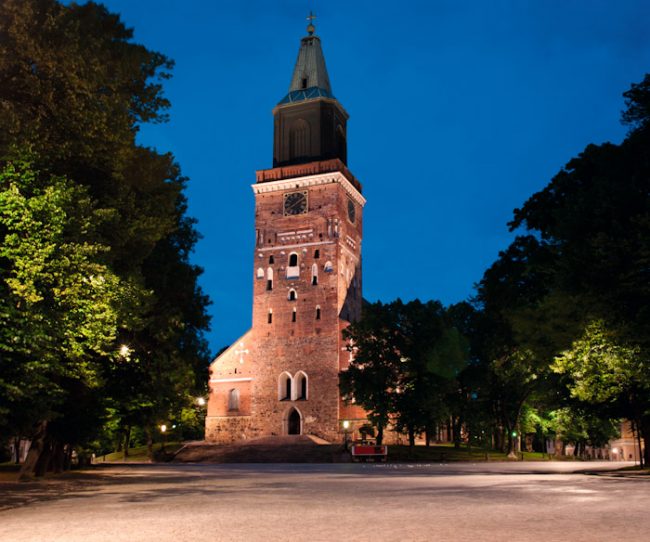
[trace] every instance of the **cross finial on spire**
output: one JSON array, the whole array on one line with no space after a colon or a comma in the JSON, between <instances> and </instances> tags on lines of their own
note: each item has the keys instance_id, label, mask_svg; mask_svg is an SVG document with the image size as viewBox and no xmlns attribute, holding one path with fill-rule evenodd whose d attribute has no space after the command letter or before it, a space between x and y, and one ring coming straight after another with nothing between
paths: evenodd
<instances>
[{"instance_id":1,"label":"cross finial on spire","mask_svg":"<svg viewBox=\"0 0 650 542\"><path fill-rule=\"evenodd\" d=\"M307 31L310 36L314 34L315 30L315 25L314 27L313 21L316 17L316 14L315 16L311 10L310 13L307 19L309 21L309 25L307 27Z\"/></svg>"}]
</instances>

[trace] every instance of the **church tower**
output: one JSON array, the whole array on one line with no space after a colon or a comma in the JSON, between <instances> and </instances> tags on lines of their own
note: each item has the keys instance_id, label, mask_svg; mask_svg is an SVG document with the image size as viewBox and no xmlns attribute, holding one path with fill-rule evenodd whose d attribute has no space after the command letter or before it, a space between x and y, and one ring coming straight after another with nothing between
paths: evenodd
<instances>
[{"instance_id":1,"label":"church tower","mask_svg":"<svg viewBox=\"0 0 650 542\"><path fill-rule=\"evenodd\" d=\"M350 353L342 337L342 330L361 315L361 263L362 213L365 204L361 185L348 169L346 135L348 114L333 95L319 38L310 23L307 36L302 39L288 94L274 107L273 169L256 171L256 182L252 187L255 198L255 244L250 272L253 282L252 328L212 362L210 369L209 396L205 440L222 443L273 435L312 434L330 441L341 440L343 419L357 425L365 420L364 411L341 401L337 375L349 365Z\"/></svg>"}]
</instances>

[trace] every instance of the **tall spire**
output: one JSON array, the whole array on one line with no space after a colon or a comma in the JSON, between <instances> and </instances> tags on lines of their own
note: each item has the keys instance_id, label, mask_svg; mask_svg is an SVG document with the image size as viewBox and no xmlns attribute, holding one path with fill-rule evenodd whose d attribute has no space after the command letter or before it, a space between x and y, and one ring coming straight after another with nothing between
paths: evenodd
<instances>
[{"instance_id":1,"label":"tall spire","mask_svg":"<svg viewBox=\"0 0 650 542\"><path fill-rule=\"evenodd\" d=\"M341 104L333 96L319 37L315 35L314 16L311 12L308 18L307 35L302 38L288 93L274 108L274 167L278 167L337 159L345 164L347 159L346 126L348 116Z\"/></svg>"},{"instance_id":2,"label":"tall spire","mask_svg":"<svg viewBox=\"0 0 650 542\"><path fill-rule=\"evenodd\" d=\"M302 38L288 93L280 103L288 103L312 98L325 97L333 98L331 87L319 36L314 35L315 29L313 22L316 16L311 13L307 18L310 22L307 28L308 35Z\"/></svg>"}]
</instances>

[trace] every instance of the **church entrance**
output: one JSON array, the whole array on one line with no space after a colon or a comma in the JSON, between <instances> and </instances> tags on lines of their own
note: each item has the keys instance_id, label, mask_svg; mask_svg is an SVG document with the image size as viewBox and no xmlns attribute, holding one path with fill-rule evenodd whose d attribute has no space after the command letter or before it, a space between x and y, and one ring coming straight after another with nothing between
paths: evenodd
<instances>
[{"instance_id":1,"label":"church entrance","mask_svg":"<svg viewBox=\"0 0 650 542\"><path fill-rule=\"evenodd\" d=\"M290 435L301 435L301 417L299 413L296 409L292 408L289 414L287 421L287 433Z\"/></svg>"}]
</instances>

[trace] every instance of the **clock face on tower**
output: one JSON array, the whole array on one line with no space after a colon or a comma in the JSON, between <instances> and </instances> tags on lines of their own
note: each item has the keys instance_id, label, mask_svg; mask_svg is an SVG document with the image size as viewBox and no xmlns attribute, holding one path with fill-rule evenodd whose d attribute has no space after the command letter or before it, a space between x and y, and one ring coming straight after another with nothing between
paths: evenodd
<instances>
[{"instance_id":1,"label":"clock face on tower","mask_svg":"<svg viewBox=\"0 0 650 542\"><path fill-rule=\"evenodd\" d=\"M306 191L302 192L295 192L284 194L284 215L292 215L305 214L307 211L308 204Z\"/></svg>"},{"instance_id":2,"label":"clock face on tower","mask_svg":"<svg viewBox=\"0 0 650 542\"><path fill-rule=\"evenodd\" d=\"M355 206L352 200L348 200L348 217L350 221L350 222L354 223L355 222L356 210Z\"/></svg>"}]
</instances>

